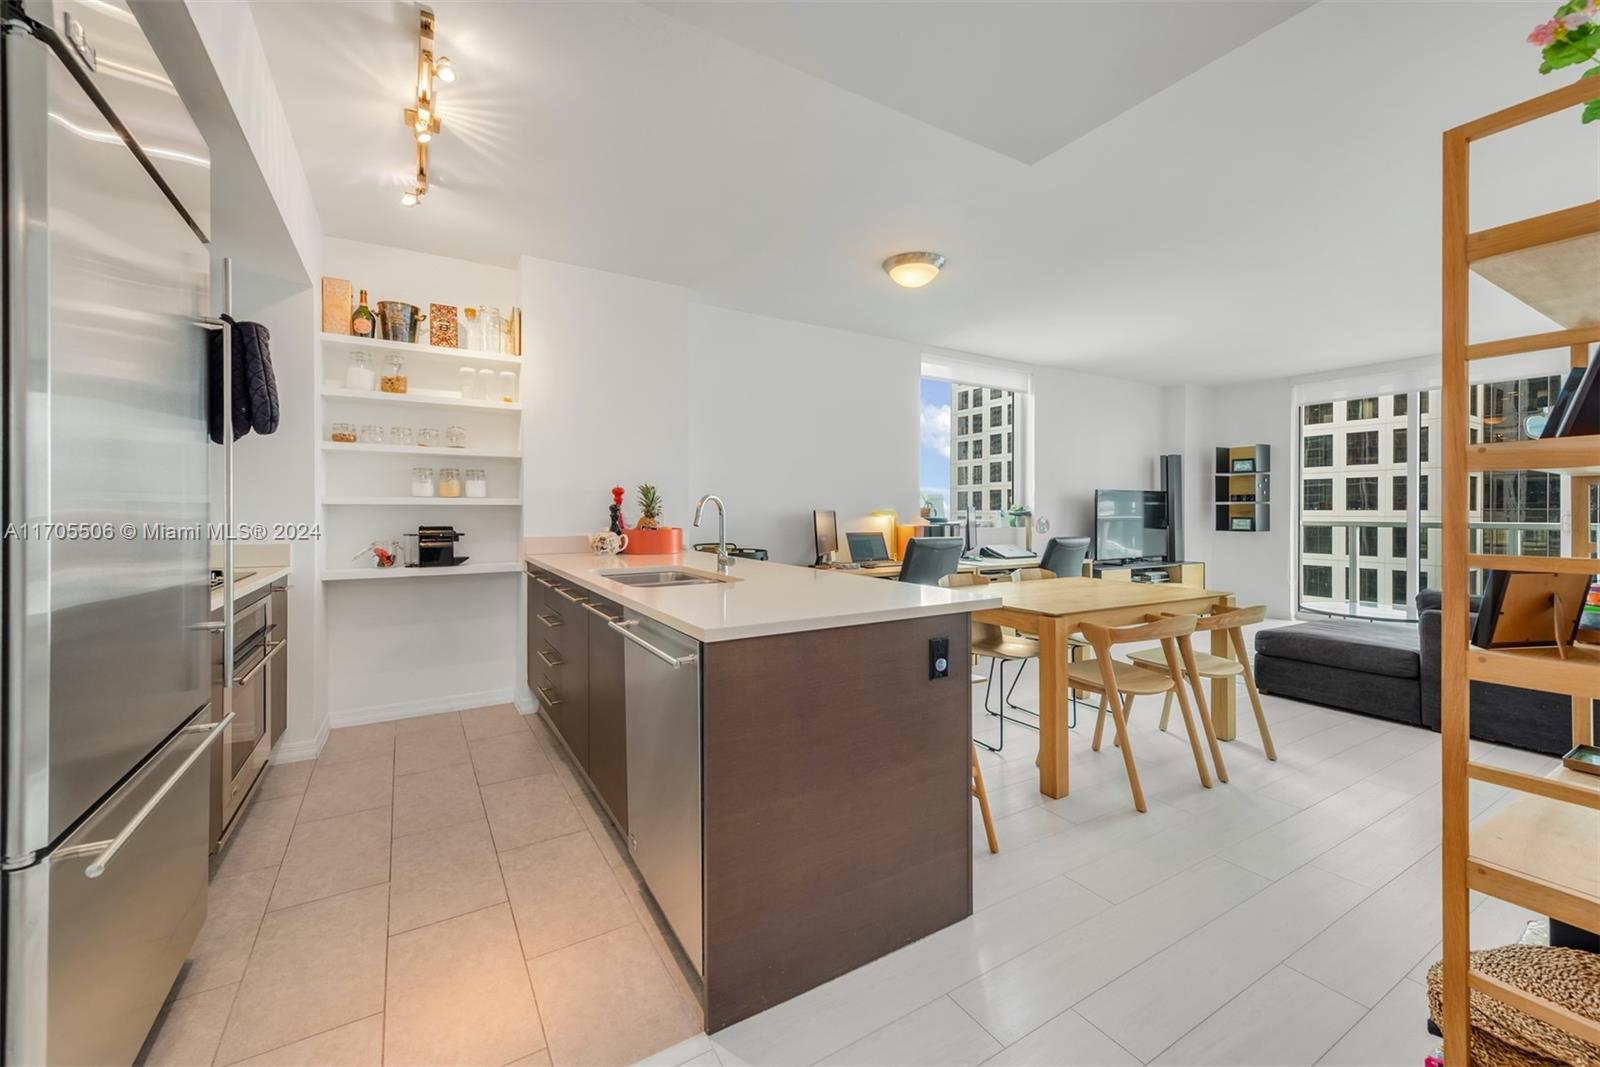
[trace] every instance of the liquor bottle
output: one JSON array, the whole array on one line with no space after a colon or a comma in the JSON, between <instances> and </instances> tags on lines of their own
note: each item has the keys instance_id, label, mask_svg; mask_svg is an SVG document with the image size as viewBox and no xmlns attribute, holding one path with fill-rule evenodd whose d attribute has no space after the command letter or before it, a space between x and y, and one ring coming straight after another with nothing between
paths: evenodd
<instances>
[{"instance_id":1,"label":"liquor bottle","mask_svg":"<svg viewBox=\"0 0 1600 1067\"><path fill-rule=\"evenodd\" d=\"M352 331L355 336L370 338L374 336L375 318L367 303L368 295L366 290L361 290L359 304L352 315Z\"/></svg>"}]
</instances>

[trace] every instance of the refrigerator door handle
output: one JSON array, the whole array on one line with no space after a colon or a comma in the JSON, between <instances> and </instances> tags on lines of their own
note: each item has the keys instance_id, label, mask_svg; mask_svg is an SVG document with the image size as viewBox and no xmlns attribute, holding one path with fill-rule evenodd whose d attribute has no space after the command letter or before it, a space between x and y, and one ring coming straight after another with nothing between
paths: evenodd
<instances>
[{"instance_id":1,"label":"refrigerator door handle","mask_svg":"<svg viewBox=\"0 0 1600 1067\"><path fill-rule=\"evenodd\" d=\"M85 876L92 879L102 876L110 862L181 779L191 766L201 758L232 723L235 714L229 712L219 722L185 727L192 731L207 731L208 735L189 755L167 780L144 804L117 835L108 842L95 842L79 847L83 852L99 849L99 857L85 868Z\"/></svg>"}]
</instances>

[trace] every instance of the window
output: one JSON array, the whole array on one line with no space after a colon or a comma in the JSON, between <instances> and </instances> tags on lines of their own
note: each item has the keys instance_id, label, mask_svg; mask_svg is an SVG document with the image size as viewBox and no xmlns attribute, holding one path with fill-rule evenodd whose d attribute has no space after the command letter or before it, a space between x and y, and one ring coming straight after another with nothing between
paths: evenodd
<instances>
[{"instance_id":1,"label":"window","mask_svg":"<svg viewBox=\"0 0 1600 1067\"><path fill-rule=\"evenodd\" d=\"M989 450L991 455L1003 452L1003 435L998 433L992 433L989 438Z\"/></svg>"},{"instance_id":2,"label":"window","mask_svg":"<svg viewBox=\"0 0 1600 1067\"><path fill-rule=\"evenodd\" d=\"M1332 493L1333 486L1332 479L1308 479L1303 482L1303 510L1310 511L1333 510Z\"/></svg>"},{"instance_id":3,"label":"window","mask_svg":"<svg viewBox=\"0 0 1600 1067\"><path fill-rule=\"evenodd\" d=\"M989 466L989 480L992 484L1004 481L1002 474L1003 465L999 462L992 462Z\"/></svg>"},{"instance_id":4,"label":"window","mask_svg":"<svg viewBox=\"0 0 1600 1067\"><path fill-rule=\"evenodd\" d=\"M1374 419L1378 417L1378 397L1373 397L1346 401L1346 421L1353 421L1367 419Z\"/></svg>"},{"instance_id":5,"label":"window","mask_svg":"<svg viewBox=\"0 0 1600 1067\"><path fill-rule=\"evenodd\" d=\"M1469 512L1476 512L1478 509L1478 501L1479 479L1477 476L1470 476L1468 482Z\"/></svg>"},{"instance_id":6,"label":"window","mask_svg":"<svg viewBox=\"0 0 1600 1067\"><path fill-rule=\"evenodd\" d=\"M1328 566L1302 565L1302 594L1307 597L1332 598L1332 568Z\"/></svg>"},{"instance_id":7,"label":"window","mask_svg":"<svg viewBox=\"0 0 1600 1067\"><path fill-rule=\"evenodd\" d=\"M1346 433L1346 465L1376 464L1378 460L1378 430Z\"/></svg>"},{"instance_id":8,"label":"window","mask_svg":"<svg viewBox=\"0 0 1600 1067\"><path fill-rule=\"evenodd\" d=\"M963 486L968 484L968 473L967 468L963 467L957 469L957 484Z\"/></svg>"},{"instance_id":9,"label":"window","mask_svg":"<svg viewBox=\"0 0 1600 1067\"><path fill-rule=\"evenodd\" d=\"M1001 511L1005 506L1003 500L1003 495L1001 490L990 490L989 497L989 510L994 511Z\"/></svg>"},{"instance_id":10,"label":"window","mask_svg":"<svg viewBox=\"0 0 1600 1067\"><path fill-rule=\"evenodd\" d=\"M1392 477L1391 511L1404 511L1407 506L1407 477L1402 475Z\"/></svg>"},{"instance_id":11,"label":"window","mask_svg":"<svg viewBox=\"0 0 1600 1067\"><path fill-rule=\"evenodd\" d=\"M1328 403L1306 405L1303 409L1303 425L1316 425L1331 424L1333 420L1333 403Z\"/></svg>"},{"instance_id":12,"label":"window","mask_svg":"<svg viewBox=\"0 0 1600 1067\"><path fill-rule=\"evenodd\" d=\"M969 392L965 390L959 390L957 393L958 401L957 406L959 410L966 410L969 406Z\"/></svg>"},{"instance_id":13,"label":"window","mask_svg":"<svg viewBox=\"0 0 1600 1067\"><path fill-rule=\"evenodd\" d=\"M971 416L971 428L973 433L982 433L984 429L983 413L979 412Z\"/></svg>"},{"instance_id":14,"label":"window","mask_svg":"<svg viewBox=\"0 0 1600 1067\"><path fill-rule=\"evenodd\" d=\"M1015 484L1014 465L1014 460L1006 460L1006 480L1014 485Z\"/></svg>"},{"instance_id":15,"label":"window","mask_svg":"<svg viewBox=\"0 0 1600 1067\"><path fill-rule=\"evenodd\" d=\"M957 443L957 459L963 461L969 459L969 442L962 441Z\"/></svg>"},{"instance_id":16,"label":"window","mask_svg":"<svg viewBox=\"0 0 1600 1067\"><path fill-rule=\"evenodd\" d=\"M1419 414L1425 415L1429 413L1430 409L1429 402L1429 391L1424 391L1419 394L1419 403L1418 408Z\"/></svg>"},{"instance_id":17,"label":"window","mask_svg":"<svg viewBox=\"0 0 1600 1067\"><path fill-rule=\"evenodd\" d=\"M1429 448L1430 434L1428 426L1421 426L1419 436L1419 462L1426 463L1429 461Z\"/></svg>"},{"instance_id":18,"label":"window","mask_svg":"<svg viewBox=\"0 0 1600 1067\"><path fill-rule=\"evenodd\" d=\"M969 431L969 419L965 415L958 418L957 429L958 435L967 435Z\"/></svg>"},{"instance_id":19,"label":"window","mask_svg":"<svg viewBox=\"0 0 1600 1067\"><path fill-rule=\"evenodd\" d=\"M1354 477L1345 479L1345 508L1350 511L1378 511L1378 479L1374 477Z\"/></svg>"},{"instance_id":20,"label":"window","mask_svg":"<svg viewBox=\"0 0 1600 1067\"><path fill-rule=\"evenodd\" d=\"M1407 557L1407 529L1403 527L1396 527L1391 529L1392 547L1391 555L1394 559L1404 561Z\"/></svg>"},{"instance_id":21,"label":"window","mask_svg":"<svg viewBox=\"0 0 1600 1067\"><path fill-rule=\"evenodd\" d=\"M981 465L974 465L971 469L972 479L972 484L980 486L983 482L983 469Z\"/></svg>"},{"instance_id":22,"label":"window","mask_svg":"<svg viewBox=\"0 0 1600 1067\"><path fill-rule=\"evenodd\" d=\"M1006 435L1006 448L1007 452L1014 453L1014 432L1008 431Z\"/></svg>"},{"instance_id":23,"label":"window","mask_svg":"<svg viewBox=\"0 0 1600 1067\"><path fill-rule=\"evenodd\" d=\"M1302 527L1302 545L1304 554L1316 554L1331 555L1333 551L1333 528L1329 526L1313 526L1307 525Z\"/></svg>"},{"instance_id":24,"label":"window","mask_svg":"<svg viewBox=\"0 0 1600 1067\"><path fill-rule=\"evenodd\" d=\"M984 444L982 439L971 441L971 457L974 459L981 459L984 455Z\"/></svg>"},{"instance_id":25,"label":"window","mask_svg":"<svg viewBox=\"0 0 1600 1067\"><path fill-rule=\"evenodd\" d=\"M990 409L990 426L999 426L1002 422L1002 407L995 406Z\"/></svg>"},{"instance_id":26,"label":"window","mask_svg":"<svg viewBox=\"0 0 1600 1067\"><path fill-rule=\"evenodd\" d=\"M1359 590L1359 598L1363 603L1376 604L1377 600L1377 590L1378 584L1377 577L1378 571L1374 568L1360 568L1358 572Z\"/></svg>"},{"instance_id":27,"label":"window","mask_svg":"<svg viewBox=\"0 0 1600 1067\"><path fill-rule=\"evenodd\" d=\"M1376 557L1378 553L1378 528L1374 526L1363 526L1358 528L1358 555L1365 557Z\"/></svg>"},{"instance_id":28,"label":"window","mask_svg":"<svg viewBox=\"0 0 1600 1067\"><path fill-rule=\"evenodd\" d=\"M959 512L965 512L968 508L968 494L963 491L957 494L958 501L957 508Z\"/></svg>"},{"instance_id":29,"label":"window","mask_svg":"<svg viewBox=\"0 0 1600 1067\"><path fill-rule=\"evenodd\" d=\"M1304 437L1304 467L1328 467L1333 465L1333 438L1330 433Z\"/></svg>"},{"instance_id":30,"label":"window","mask_svg":"<svg viewBox=\"0 0 1600 1067\"><path fill-rule=\"evenodd\" d=\"M920 380L922 421L919 460L920 494L936 518L956 509L947 506L953 500L963 511L979 513L979 520L987 524L993 518L982 513L1029 502L1017 479L1027 475L1026 406L1017 392L988 385L924 378ZM968 490L963 494L954 491L959 487Z\"/></svg>"},{"instance_id":31,"label":"window","mask_svg":"<svg viewBox=\"0 0 1600 1067\"><path fill-rule=\"evenodd\" d=\"M1419 509L1422 511L1427 511L1429 506L1429 477L1426 475L1422 475L1419 481Z\"/></svg>"},{"instance_id":32,"label":"window","mask_svg":"<svg viewBox=\"0 0 1600 1067\"><path fill-rule=\"evenodd\" d=\"M1407 462L1407 429L1402 427L1392 430L1392 441L1391 462L1397 464L1403 464Z\"/></svg>"},{"instance_id":33,"label":"window","mask_svg":"<svg viewBox=\"0 0 1600 1067\"><path fill-rule=\"evenodd\" d=\"M1398 607L1404 607L1407 602L1407 576L1403 570L1392 572L1391 577L1391 603Z\"/></svg>"},{"instance_id":34,"label":"window","mask_svg":"<svg viewBox=\"0 0 1600 1067\"><path fill-rule=\"evenodd\" d=\"M1398 393L1393 395L1392 400L1392 414L1397 417L1404 416L1408 413L1408 404L1409 394L1403 393Z\"/></svg>"}]
</instances>

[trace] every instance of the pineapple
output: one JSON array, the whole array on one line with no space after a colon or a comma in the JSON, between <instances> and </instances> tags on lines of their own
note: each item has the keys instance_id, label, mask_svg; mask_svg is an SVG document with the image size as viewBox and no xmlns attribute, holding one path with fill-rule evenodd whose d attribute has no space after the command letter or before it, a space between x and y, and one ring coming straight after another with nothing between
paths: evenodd
<instances>
[{"instance_id":1,"label":"pineapple","mask_svg":"<svg viewBox=\"0 0 1600 1067\"><path fill-rule=\"evenodd\" d=\"M663 509L660 494L654 485L643 484L637 487L637 503L641 510L641 514L637 524L639 529L657 529Z\"/></svg>"}]
</instances>

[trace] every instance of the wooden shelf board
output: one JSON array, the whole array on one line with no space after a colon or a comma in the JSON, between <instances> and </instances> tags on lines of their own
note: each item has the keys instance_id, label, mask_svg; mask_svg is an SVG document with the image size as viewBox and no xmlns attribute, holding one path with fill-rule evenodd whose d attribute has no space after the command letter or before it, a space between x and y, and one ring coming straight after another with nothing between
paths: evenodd
<instances>
[{"instance_id":1,"label":"wooden shelf board","mask_svg":"<svg viewBox=\"0 0 1600 1067\"><path fill-rule=\"evenodd\" d=\"M1551 772L1545 775L1531 774L1473 761L1468 761L1468 774L1471 779L1505 787L1567 803L1600 810L1600 776L1571 770L1558 763Z\"/></svg>"},{"instance_id":2,"label":"wooden shelf board","mask_svg":"<svg viewBox=\"0 0 1600 1067\"><path fill-rule=\"evenodd\" d=\"M1571 557L1549 557L1469 554L1467 558L1468 569L1493 569L1529 573L1600 574L1600 559Z\"/></svg>"},{"instance_id":3,"label":"wooden shelf board","mask_svg":"<svg viewBox=\"0 0 1600 1067\"><path fill-rule=\"evenodd\" d=\"M467 457L513 459L521 459L520 450L508 449L461 448L393 445L350 442L323 441L319 444L323 450L335 453L345 452L352 453L415 455L445 458L454 457Z\"/></svg>"},{"instance_id":4,"label":"wooden shelf board","mask_svg":"<svg viewBox=\"0 0 1600 1067\"><path fill-rule=\"evenodd\" d=\"M518 572L523 565L515 561L476 563L471 562L454 567L413 567L381 569L377 568L350 568L325 571L322 575L322 581L393 580L413 578L426 578Z\"/></svg>"},{"instance_id":5,"label":"wooden shelf board","mask_svg":"<svg viewBox=\"0 0 1600 1067\"><path fill-rule=\"evenodd\" d=\"M1476 261L1471 265L1474 272L1568 330L1600 325L1600 233L1589 232L1585 235L1506 252Z\"/></svg>"},{"instance_id":6,"label":"wooden shelf board","mask_svg":"<svg viewBox=\"0 0 1600 1067\"><path fill-rule=\"evenodd\" d=\"M474 506L497 507L516 507L521 505L520 498L417 497L403 496L399 497L335 497L323 498L323 506L434 506L457 507Z\"/></svg>"},{"instance_id":7,"label":"wooden shelf board","mask_svg":"<svg viewBox=\"0 0 1600 1067\"><path fill-rule=\"evenodd\" d=\"M1555 647L1487 650L1473 647L1466 650L1467 674L1469 679L1552 693L1600 699L1600 648L1590 645L1567 646L1563 659Z\"/></svg>"},{"instance_id":8,"label":"wooden shelf board","mask_svg":"<svg viewBox=\"0 0 1600 1067\"><path fill-rule=\"evenodd\" d=\"M1466 446L1466 463L1468 471L1549 470L1580 476L1600 475L1600 436L1590 435L1487 444L1470 444Z\"/></svg>"},{"instance_id":9,"label":"wooden shelf board","mask_svg":"<svg viewBox=\"0 0 1600 1067\"><path fill-rule=\"evenodd\" d=\"M522 411L522 404L464 399L458 397L412 393L387 393L375 390L352 390L324 384L322 395L327 398L380 403L472 409L486 411L513 413Z\"/></svg>"},{"instance_id":10,"label":"wooden shelf board","mask_svg":"<svg viewBox=\"0 0 1600 1067\"><path fill-rule=\"evenodd\" d=\"M525 361L519 356L414 343L409 343L328 333L320 334L322 343L344 349L378 352L400 352L404 354L457 361L464 360L520 367Z\"/></svg>"},{"instance_id":11,"label":"wooden shelf board","mask_svg":"<svg viewBox=\"0 0 1600 1067\"><path fill-rule=\"evenodd\" d=\"M1466 359L1473 360L1534 352L1570 349L1573 345L1600 343L1600 325L1499 339L1495 341L1483 342L1468 345Z\"/></svg>"}]
</instances>

